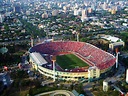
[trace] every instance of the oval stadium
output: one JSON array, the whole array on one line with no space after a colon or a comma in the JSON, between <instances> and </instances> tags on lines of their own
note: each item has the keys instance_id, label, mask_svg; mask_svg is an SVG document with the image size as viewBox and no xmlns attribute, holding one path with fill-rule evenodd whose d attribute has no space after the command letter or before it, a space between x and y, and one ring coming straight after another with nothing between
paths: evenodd
<instances>
[{"instance_id":1,"label":"oval stadium","mask_svg":"<svg viewBox=\"0 0 128 96\"><path fill-rule=\"evenodd\" d=\"M48 77L50 77L54 79L66 80L77 81L81 79L99 78L102 73L104 73L112 68L113 65L115 64L116 60L115 56L96 47L88 43L83 42L69 41L55 41L53 42L47 42L36 45L30 48L29 53L30 59L30 63L31 63L33 68L40 72L42 74Z\"/></svg>"}]
</instances>

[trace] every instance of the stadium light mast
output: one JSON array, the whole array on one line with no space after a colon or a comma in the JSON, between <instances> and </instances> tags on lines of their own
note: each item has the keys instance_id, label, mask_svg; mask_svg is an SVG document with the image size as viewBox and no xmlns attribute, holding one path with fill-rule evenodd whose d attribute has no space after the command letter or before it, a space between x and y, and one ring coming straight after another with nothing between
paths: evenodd
<instances>
[{"instance_id":1,"label":"stadium light mast","mask_svg":"<svg viewBox=\"0 0 128 96\"><path fill-rule=\"evenodd\" d=\"M55 67L56 57L54 56L52 57L53 67L53 73L54 71L53 78L54 83L55 81Z\"/></svg>"},{"instance_id":2,"label":"stadium light mast","mask_svg":"<svg viewBox=\"0 0 128 96\"><path fill-rule=\"evenodd\" d=\"M37 37L37 41L39 44L41 40L40 39L38 35Z\"/></svg>"},{"instance_id":3,"label":"stadium light mast","mask_svg":"<svg viewBox=\"0 0 128 96\"><path fill-rule=\"evenodd\" d=\"M33 43L33 38L31 36L31 46L32 48L34 44Z\"/></svg>"},{"instance_id":4,"label":"stadium light mast","mask_svg":"<svg viewBox=\"0 0 128 96\"><path fill-rule=\"evenodd\" d=\"M77 33L77 42L79 42L79 34L81 33L77 32L76 35Z\"/></svg>"},{"instance_id":5,"label":"stadium light mast","mask_svg":"<svg viewBox=\"0 0 128 96\"><path fill-rule=\"evenodd\" d=\"M118 48L116 48L116 68L118 68L118 56L120 53L119 51L118 53Z\"/></svg>"},{"instance_id":6,"label":"stadium light mast","mask_svg":"<svg viewBox=\"0 0 128 96\"><path fill-rule=\"evenodd\" d=\"M118 56L120 53L121 52L117 52L116 59L116 68L118 68Z\"/></svg>"}]
</instances>

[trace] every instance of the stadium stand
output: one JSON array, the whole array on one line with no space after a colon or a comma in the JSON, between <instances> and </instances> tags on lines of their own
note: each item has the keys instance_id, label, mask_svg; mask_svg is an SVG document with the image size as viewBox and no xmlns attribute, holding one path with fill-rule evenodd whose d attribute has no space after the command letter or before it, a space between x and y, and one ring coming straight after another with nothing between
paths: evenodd
<instances>
[{"instance_id":1,"label":"stadium stand","mask_svg":"<svg viewBox=\"0 0 128 96\"><path fill-rule=\"evenodd\" d=\"M94 46L88 43L81 42L67 41L58 41L56 42L49 42L40 44L35 46L30 49L30 52L38 52L42 54L57 55L61 52L71 52L75 54L81 58L83 58L81 59L85 61L91 66L96 66L100 69L102 70L114 65L115 64L115 60L116 60L114 56Z\"/></svg>"}]
</instances>

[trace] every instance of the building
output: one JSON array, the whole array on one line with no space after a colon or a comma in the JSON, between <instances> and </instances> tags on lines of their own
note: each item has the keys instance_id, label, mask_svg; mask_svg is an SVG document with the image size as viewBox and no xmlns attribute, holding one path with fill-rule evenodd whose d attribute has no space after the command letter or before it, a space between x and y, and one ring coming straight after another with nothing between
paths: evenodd
<instances>
[{"instance_id":1,"label":"building","mask_svg":"<svg viewBox=\"0 0 128 96\"><path fill-rule=\"evenodd\" d=\"M0 23L3 23L4 19L4 17L1 13L0 15Z\"/></svg>"},{"instance_id":2,"label":"building","mask_svg":"<svg viewBox=\"0 0 128 96\"><path fill-rule=\"evenodd\" d=\"M113 50L117 48L117 47L124 46L125 46L125 42L121 41L123 42L119 42L111 43L109 45L109 49Z\"/></svg>"},{"instance_id":3,"label":"building","mask_svg":"<svg viewBox=\"0 0 128 96\"><path fill-rule=\"evenodd\" d=\"M49 13L45 12L42 14L42 18L48 18L48 14Z\"/></svg>"},{"instance_id":4,"label":"building","mask_svg":"<svg viewBox=\"0 0 128 96\"><path fill-rule=\"evenodd\" d=\"M107 81L103 81L103 91L107 92L108 90L108 82Z\"/></svg>"},{"instance_id":5,"label":"building","mask_svg":"<svg viewBox=\"0 0 128 96\"><path fill-rule=\"evenodd\" d=\"M79 11L76 9L74 9L74 14L75 16L79 15Z\"/></svg>"},{"instance_id":6,"label":"building","mask_svg":"<svg viewBox=\"0 0 128 96\"><path fill-rule=\"evenodd\" d=\"M93 11L93 9L92 8L88 8L88 13L92 13Z\"/></svg>"},{"instance_id":7,"label":"building","mask_svg":"<svg viewBox=\"0 0 128 96\"><path fill-rule=\"evenodd\" d=\"M123 41L120 39L120 38L109 35L101 35L101 38L105 39L109 41L111 42L109 43L121 42Z\"/></svg>"},{"instance_id":8,"label":"building","mask_svg":"<svg viewBox=\"0 0 128 96\"><path fill-rule=\"evenodd\" d=\"M107 3L105 1L102 7L103 7L103 10L107 10Z\"/></svg>"},{"instance_id":9,"label":"building","mask_svg":"<svg viewBox=\"0 0 128 96\"><path fill-rule=\"evenodd\" d=\"M109 49L113 50L118 47L123 46L125 46L125 42L123 42L120 38L108 35L102 35L101 38L108 40L110 42L109 47Z\"/></svg>"},{"instance_id":10,"label":"building","mask_svg":"<svg viewBox=\"0 0 128 96\"><path fill-rule=\"evenodd\" d=\"M68 7L64 6L63 7L64 12L67 12L67 8Z\"/></svg>"},{"instance_id":11,"label":"building","mask_svg":"<svg viewBox=\"0 0 128 96\"><path fill-rule=\"evenodd\" d=\"M26 15L30 15L30 11L26 11Z\"/></svg>"},{"instance_id":12,"label":"building","mask_svg":"<svg viewBox=\"0 0 128 96\"><path fill-rule=\"evenodd\" d=\"M114 9L112 9L111 12L111 14L116 14L116 10Z\"/></svg>"},{"instance_id":13,"label":"building","mask_svg":"<svg viewBox=\"0 0 128 96\"><path fill-rule=\"evenodd\" d=\"M94 78L99 78L100 76L100 70L95 66L91 67L88 69L88 77L89 79Z\"/></svg>"},{"instance_id":14,"label":"building","mask_svg":"<svg viewBox=\"0 0 128 96\"><path fill-rule=\"evenodd\" d=\"M52 12L52 16L57 16L59 12L58 10L53 10Z\"/></svg>"},{"instance_id":15,"label":"building","mask_svg":"<svg viewBox=\"0 0 128 96\"><path fill-rule=\"evenodd\" d=\"M80 17L84 18L87 17L87 11L86 10L82 10L82 16Z\"/></svg>"},{"instance_id":16,"label":"building","mask_svg":"<svg viewBox=\"0 0 128 96\"><path fill-rule=\"evenodd\" d=\"M10 16L11 12L7 12L6 11L5 16Z\"/></svg>"},{"instance_id":17,"label":"building","mask_svg":"<svg viewBox=\"0 0 128 96\"><path fill-rule=\"evenodd\" d=\"M19 2L18 4L14 6L14 9L13 9L15 13L21 13L21 7Z\"/></svg>"},{"instance_id":18,"label":"building","mask_svg":"<svg viewBox=\"0 0 128 96\"><path fill-rule=\"evenodd\" d=\"M110 70L111 70L112 66L115 65L115 57L111 54L104 51L90 44L82 42L66 41L56 41L52 42L45 42L32 47L29 51L29 57L30 57L29 61L32 65L33 68L38 71L42 74L48 77L50 77L54 79L55 82L55 79L66 80L76 81L84 79L85 80L92 79L90 80L97 79L100 77L101 73L102 74ZM70 69L63 69L59 67L58 69L55 64L56 60L50 59L52 55L53 56L62 55L67 53L68 52L69 52L77 56L87 63L89 65L87 66ZM49 58L49 60L47 61L46 62L45 58ZM54 62L51 64L49 61L50 61ZM79 50L80 49L82 50Z\"/></svg>"},{"instance_id":19,"label":"building","mask_svg":"<svg viewBox=\"0 0 128 96\"><path fill-rule=\"evenodd\" d=\"M88 15L88 11L86 10L82 10L81 13L82 11L81 19L83 23L85 20L88 20L87 15Z\"/></svg>"}]
</instances>

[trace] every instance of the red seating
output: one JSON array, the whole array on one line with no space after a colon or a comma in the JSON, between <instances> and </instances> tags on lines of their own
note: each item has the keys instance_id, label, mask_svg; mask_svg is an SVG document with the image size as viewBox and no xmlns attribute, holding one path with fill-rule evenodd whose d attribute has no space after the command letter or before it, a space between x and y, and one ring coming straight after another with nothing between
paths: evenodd
<instances>
[{"instance_id":1,"label":"red seating","mask_svg":"<svg viewBox=\"0 0 128 96\"><path fill-rule=\"evenodd\" d=\"M30 52L39 52L43 54L58 55L59 52L71 52L75 54L87 62L90 66L94 66L94 65L98 67L100 69L104 69L109 68L109 67L114 65L115 63L115 57L112 55L92 45L87 43L82 42L66 41L56 41L58 42L53 42L43 43L35 46L30 49ZM83 69L81 70L80 68L79 71L83 71ZM75 70L77 70L76 68Z\"/></svg>"}]
</instances>

